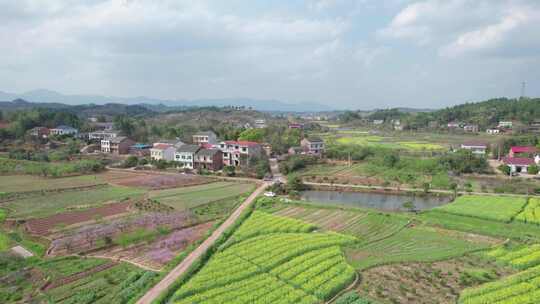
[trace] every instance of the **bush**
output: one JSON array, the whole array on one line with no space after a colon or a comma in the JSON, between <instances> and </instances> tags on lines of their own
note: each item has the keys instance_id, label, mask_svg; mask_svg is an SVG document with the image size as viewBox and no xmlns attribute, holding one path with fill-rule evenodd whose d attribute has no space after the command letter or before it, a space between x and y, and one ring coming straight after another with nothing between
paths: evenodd
<instances>
[{"instance_id":1,"label":"bush","mask_svg":"<svg viewBox=\"0 0 540 304\"><path fill-rule=\"evenodd\" d=\"M534 175L538 174L539 170L538 166L536 165L532 165L527 168L527 173L530 174Z\"/></svg>"},{"instance_id":2,"label":"bush","mask_svg":"<svg viewBox=\"0 0 540 304\"><path fill-rule=\"evenodd\" d=\"M498 168L501 172L507 175L510 175L511 171L511 168L507 165L500 165Z\"/></svg>"},{"instance_id":3,"label":"bush","mask_svg":"<svg viewBox=\"0 0 540 304\"><path fill-rule=\"evenodd\" d=\"M129 168L137 166L139 162L137 157L135 156L130 156L123 162L122 167L127 168Z\"/></svg>"}]
</instances>

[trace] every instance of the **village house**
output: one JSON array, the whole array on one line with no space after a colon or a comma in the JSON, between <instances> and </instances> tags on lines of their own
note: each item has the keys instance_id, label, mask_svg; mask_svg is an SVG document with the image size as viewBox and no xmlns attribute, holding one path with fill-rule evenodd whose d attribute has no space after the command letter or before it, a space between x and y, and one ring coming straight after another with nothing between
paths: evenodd
<instances>
[{"instance_id":1,"label":"village house","mask_svg":"<svg viewBox=\"0 0 540 304\"><path fill-rule=\"evenodd\" d=\"M509 151L508 156L512 158L517 157L523 158L523 157L527 158L531 158L535 157L538 153L538 149L536 147L530 146L512 146Z\"/></svg>"},{"instance_id":2,"label":"village house","mask_svg":"<svg viewBox=\"0 0 540 304\"><path fill-rule=\"evenodd\" d=\"M114 123L110 122L94 122L90 124L92 130L99 131L112 131L114 128Z\"/></svg>"},{"instance_id":3,"label":"village house","mask_svg":"<svg viewBox=\"0 0 540 304\"><path fill-rule=\"evenodd\" d=\"M478 141L470 141L462 143L460 147L461 149L470 150L473 154L482 156L486 154L488 146L488 144L484 142Z\"/></svg>"},{"instance_id":4,"label":"village house","mask_svg":"<svg viewBox=\"0 0 540 304\"><path fill-rule=\"evenodd\" d=\"M519 157L507 157L503 158L503 163L509 167L510 167L510 172L513 173L527 173L528 167L531 166L535 165L535 160L531 158Z\"/></svg>"},{"instance_id":5,"label":"village house","mask_svg":"<svg viewBox=\"0 0 540 304\"><path fill-rule=\"evenodd\" d=\"M197 145L208 144L213 145L217 144L217 137L215 133L211 131L205 131L203 132L199 132L195 134L192 136L193 142L193 143Z\"/></svg>"},{"instance_id":6,"label":"village house","mask_svg":"<svg viewBox=\"0 0 540 304\"><path fill-rule=\"evenodd\" d=\"M150 155L150 150L153 146L148 144L140 143L135 143L135 144L129 147L129 154L132 155L140 157L145 157Z\"/></svg>"},{"instance_id":7,"label":"village house","mask_svg":"<svg viewBox=\"0 0 540 304\"><path fill-rule=\"evenodd\" d=\"M288 154L291 155L296 155L303 154L304 150L303 151L303 147L299 147L299 146L297 147L290 147L288 150Z\"/></svg>"},{"instance_id":8,"label":"village house","mask_svg":"<svg viewBox=\"0 0 540 304\"><path fill-rule=\"evenodd\" d=\"M203 169L211 171L218 171L222 169L223 165L223 154L221 150L217 149L205 149L203 148L195 153L194 165L195 169Z\"/></svg>"},{"instance_id":9,"label":"village house","mask_svg":"<svg viewBox=\"0 0 540 304\"><path fill-rule=\"evenodd\" d=\"M266 128L267 124L266 126L266 120L264 119L256 119L254 122L255 128L260 128L258 129L265 128Z\"/></svg>"},{"instance_id":10,"label":"village house","mask_svg":"<svg viewBox=\"0 0 540 304\"><path fill-rule=\"evenodd\" d=\"M450 129L454 129L461 128L461 126L462 124L458 122L448 122L447 124L447 128Z\"/></svg>"},{"instance_id":11,"label":"village house","mask_svg":"<svg viewBox=\"0 0 540 304\"><path fill-rule=\"evenodd\" d=\"M178 139L171 140L167 140L161 139L153 144L154 146L159 144L170 145L171 145L177 149L186 144Z\"/></svg>"},{"instance_id":12,"label":"village house","mask_svg":"<svg viewBox=\"0 0 540 304\"><path fill-rule=\"evenodd\" d=\"M201 148L200 146L196 145L195 145L186 144L177 149L177 150L175 154L175 161L179 162L183 168L190 169L194 169L194 165L195 155Z\"/></svg>"},{"instance_id":13,"label":"village house","mask_svg":"<svg viewBox=\"0 0 540 304\"><path fill-rule=\"evenodd\" d=\"M219 144L220 149L223 153L223 162L225 166L237 166L246 164L250 158L260 156L262 148L260 144L255 142L245 141L224 141Z\"/></svg>"},{"instance_id":14,"label":"village house","mask_svg":"<svg viewBox=\"0 0 540 304\"><path fill-rule=\"evenodd\" d=\"M34 137L41 138L47 138L49 135L50 134L50 130L48 128L44 127L35 127L29 131L29 135Z\"/></svg>"},{"instance_id":15,"label":"village house","mask_svg":"<svg viewBox=\"0 0 540 304\"><path fill-rule=\"evenodd\" d=\"M496 128L488 128L487 130L486 128L486 133L490 135L496 135L502 133L501 130L502 129Z\"/></svg>"},{"instance_id":16,"label":"village house","mask_svg":"<svg viewBox=\"0 0 540 304\"><path fill-rule=\"evenodd\" d=\"M289 129L302 129L304 128L303 124L299 123L289 123L288 126Z\"/></svg>"},{"instance_id":17,"label":"village house","mask_svg":"<svg viewBox=\"0 0 540 304\"><path fill-rule=\"evenodd\" d=\"M468 133L477 133L479 130L479 126L475 124L468 124L463 127L463 130Z\"/></svg>"},{"instance_id":18,"label":"village house","mask_svg":"<svg viewBox=\"0 0 540 304\"><path fill-rule=\"evenodd\" d=\"M98 141L105 140L117 137L120 134L116 131L108 130L109 131L102 130L100 131L96 131L88 133L88 139L92 141Z\"/></svg>"},{"instance_id":19,"label":"village house","mask_svg":"<svg viewBox=\"0 0 540 304\"><path fill-rule=\"evenodd\" d=\"M55 135L74 135L78 134L78 130L77 129L70 126L62 125L60 125L55 128L50 129L50 134Z\"/></svg>"},{"instance_id":20,"label":"village house","mask_svg":"<svg viewBox=\"0 0 540 304\"><path fill-rule=\"evenodd\" d=\"M153 146L150 150L150 156L152 160L158 160L173 161L175 157L176 148L172 145L170 144L166 144L158 143L153 145Z\"/></svg>"},{"instance_id":21,"label":"village house","mask_svg":"<svg viewBox=\"0 0 540 304\"><path fill-rule=\"evenodd\" d=\"M375 125L382 125L384 122L384 120L380 120L381 119L377 120L373 120L372 123Z\"/></svg>"},{"instance_id":22,"label":"village house","mask_svg":"<svg viewBox=\"0 0 540 304\"><path fill-rule=\"evenodd\" d=\"M513 125L513 122L511 121L499 121L498 126L499 128L512 129Z\"/></svg>"},{"instance_id":23,"label":"village house","mask_svg":"<svg viewBox=\"0 0 540 304\"><path fill-rule=\"evenodd\" d=\"M101 140L101 152L115 154L119 155L128 154L131 146L135 145L135 141L129 138L122 136L115 137Z\"/></svg>"},{"instance_id":24,"label":"village house","mask_svg":"<svg viewBox=\"0 0 540 304\"><path fill-rule=\"evenodd\" d=\"M304 153L312 155L321 155L324 153L325 149L324 141L321 138L317 137L309 137L301 140L301 146L303 149Z\"/></svg>"}]
</instances>

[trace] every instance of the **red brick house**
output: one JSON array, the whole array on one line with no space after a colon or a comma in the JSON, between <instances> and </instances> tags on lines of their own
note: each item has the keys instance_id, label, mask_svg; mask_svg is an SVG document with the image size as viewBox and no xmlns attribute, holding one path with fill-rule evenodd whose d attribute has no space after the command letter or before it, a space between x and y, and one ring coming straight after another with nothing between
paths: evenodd
<instances>
[{"instance_id":1,"label":"red brick house","mask_svg":"<svg viewBox=\"0 0 540 304\"><path fill-rule=\"evenodd\" d=\"M194 164L194 169L204 169L212 171L220 171L223 167L223 153L218 149L201 149L195 153Z\"/></svg>"}]
</instances>

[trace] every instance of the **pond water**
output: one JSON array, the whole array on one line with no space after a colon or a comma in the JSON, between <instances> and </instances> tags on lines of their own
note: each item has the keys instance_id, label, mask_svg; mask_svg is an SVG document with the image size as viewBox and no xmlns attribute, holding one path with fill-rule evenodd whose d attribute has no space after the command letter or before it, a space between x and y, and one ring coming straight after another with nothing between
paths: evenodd
<instances>
[{"instance_id":1,"label":"pond water","mask_svg":"<svg viewBox=\"0 0 540 304\"><path fill-rule=\"evenodd\" d=\"M301 199L306 201L334 205L341 205L366 208L374 208L387 211L408 211L409 209L403 205L407 202L413 202L415 210L424 210L434 208L449 203L452 197L448 196L422 195L404 195L385 193L361 192L346 192L322 190L309 190L301 192Z\"/></svg>"}]
</instances>

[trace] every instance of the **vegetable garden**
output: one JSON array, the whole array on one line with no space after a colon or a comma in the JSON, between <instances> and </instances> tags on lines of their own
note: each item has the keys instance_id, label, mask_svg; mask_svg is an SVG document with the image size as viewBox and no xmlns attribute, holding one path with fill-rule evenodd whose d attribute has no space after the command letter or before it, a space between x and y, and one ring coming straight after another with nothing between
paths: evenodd
<instances>
[{"instance_id":1,"label":"vegetable garden","mask_svg":"<svg viewBox=\"0 0 540 304\"><path fill-rule=\"evenodd\" d=\"M172 302L179 303L318 303L328 298L354 281L355 271L346 262L340 247L357 241L354 237L333 233L298 233L312 230L314 226L299 221L270 215L255 211L233 235L234 242L230 242L210 259L206 265L175 292ZM257 223L266 223L260 227Z\"/></svg>"},{"instance_id":2,"label":"vegetable garden","mask_svg":"<svg viewBox=\"0 0 540 304\"><path fill-rule=\"evenodd\" d=\"M453 203L437 208L437 210L453 214L462 215L505 222L510 222L517 214L521 212L527 203L527 201L523 198L486 196L470 195L465 195L457 198Z\"/></svg>"}]
</instances>

